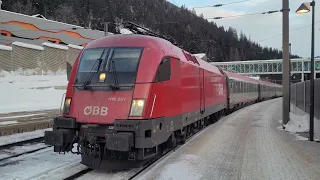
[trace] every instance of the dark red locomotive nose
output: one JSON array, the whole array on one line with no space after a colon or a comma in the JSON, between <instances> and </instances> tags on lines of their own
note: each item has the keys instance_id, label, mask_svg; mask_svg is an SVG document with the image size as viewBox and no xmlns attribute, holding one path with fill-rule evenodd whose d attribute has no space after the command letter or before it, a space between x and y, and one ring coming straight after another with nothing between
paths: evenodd
<instances>
[{"instance_id":1,"label":"dark red locomotive nose","mask_svg":"<svg viewBox=\"0 0 320 180\"><path fill-rule=\"evenodd\" d=\"M157 48L158 46L156 40L152 38L144 36L128 35L121 35L119 36L113 36L91 42L86 47L78 59L76 66L73 71L73 76L70 80L69 87L66 96L70 98L72 103L68 106L69 110L63 115L75 118L78 123L89 124L113 124L115 120L140 119L150 118L150 96L156 72L164 52Z\"/></svg>"}]
</instances>

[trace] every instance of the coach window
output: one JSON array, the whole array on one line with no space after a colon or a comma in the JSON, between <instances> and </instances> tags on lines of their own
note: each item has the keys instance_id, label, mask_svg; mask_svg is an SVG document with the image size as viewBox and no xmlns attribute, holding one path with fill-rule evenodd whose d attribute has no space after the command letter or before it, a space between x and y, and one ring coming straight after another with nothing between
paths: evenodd
<instances>
[{"instance_id":1,"label":"coach window","mask_svg":"<svg viewBox=\"0 0 320 180\"><path fill-rule=\"evenodd\" d=\"M240 93L239 92L240 85L239 82L236 82L236 93Z\"/></svg>"},{"instance_id":2,"label":"coach window","mask_svg":"<svg viewBox=\"0 0 320 180\"><path fill-rule=\"evenodd\" d=\"M249 91L249 85L250 84L246 83L246 93L250 92Z\"/></svg>"},{"instance_id":3,"label":"coach window","mask_svg":"<svg viewBox=\"0 0 320 180\"><path fill-rule=\"evenodd\" d=\"M157 74L156 75L155 82L160 82L170 80L171 74L171 67L170 58L168 57L164 59L163 59L158 68Z\"/></svg>"}]
</instances>

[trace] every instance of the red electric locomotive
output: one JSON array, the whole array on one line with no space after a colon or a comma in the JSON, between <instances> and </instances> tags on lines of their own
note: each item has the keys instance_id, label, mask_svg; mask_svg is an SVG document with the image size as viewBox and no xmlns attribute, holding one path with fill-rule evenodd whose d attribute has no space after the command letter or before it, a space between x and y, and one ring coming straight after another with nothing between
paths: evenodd
<instances>
[{"instance_id":1,"label":"red electric locomotive","mask_svg":"<svg viewBox=\"0 0 320 180\"><path fill-rule=\"evenodd\" d=\"M71 152L81 154L82 158L82 163L92 168L101 167L111 169L125 168L126 165L146 160L161 154L166 150L174 147L177 143L184 142L187 137L204 126L215 113L221 113L227 108L227 97L226 78L221 70L179 48L166 39L157 37L132 34L134 35L114 35L101 38L88 43L77 59L72 69L67 89L62 115L54 119L53 131L45 131L45 143L53 145L55 152ZM73 151L74 144L77 151Z\"/></svg>"},{"instance_id":2,"label":"red electric locomotive","mask_svg":"<svg viewBox=\"0 0 320 180\"><path fill-rule=\"evenodd\" d=\"M54 146L54 152L70 152L82 155L82 163L92 168L123 169L140 166L140 162L153 158L174 147L179 143L184 143L188 137L210 123L214 121L221 115L255 102L276 96L274 89L280 94L281 86L251 79L247 77L224 71L198 58L174 45L174 40L155 33L130 22L127 26L132 32L150 35L114 35L101 38L88 43L75 62L71 72L66 94L62 115L54 119L53 131L45 131L45 143Z\"/></svg>"}]
</instances>

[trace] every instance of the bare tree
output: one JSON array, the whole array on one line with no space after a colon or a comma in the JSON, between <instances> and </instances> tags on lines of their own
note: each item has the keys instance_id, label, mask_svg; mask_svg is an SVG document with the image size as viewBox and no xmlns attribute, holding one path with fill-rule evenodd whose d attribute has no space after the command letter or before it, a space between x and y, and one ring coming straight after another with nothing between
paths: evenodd
<instances>
[{"instance_id":1,"label":"bare tree","mask_svg":"<svg viewBox=\"0 0 320 180\"><path fill-rule=\"evenodd\" d=\"M33 9L32 4L30 0L27 0L25 5L23 2L19 1L15 2L12 6L12 11L19 13L28 15L32 15L33 13Z\"/></svg>"},{"instance_id":2,"label":"bare tree","mask_svg":"<svg viewBox=\"0 0 320 180\"><path fill-rule=\"evenodd\" d=\"M55 17L56 20L61 22L70 23L75 24L73 23L77 21L77 18L74 12L72 7L66 4L63 4L59 5L55 12L54 11Z\"/></svg>"}]
</instances>

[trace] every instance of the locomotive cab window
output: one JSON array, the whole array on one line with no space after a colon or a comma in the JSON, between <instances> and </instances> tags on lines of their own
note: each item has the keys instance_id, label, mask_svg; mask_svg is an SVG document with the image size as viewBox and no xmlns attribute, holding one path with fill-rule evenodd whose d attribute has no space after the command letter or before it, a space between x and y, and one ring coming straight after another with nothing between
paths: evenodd
<instances>
[{"instance_id":1,"label":"locomotive cab window","mask_svg":"<svg viewBox=\"0 0 320 180\"><path fill-rule=\"evenodd\" d=\"M76 84L82 84L87 83L87 80L90 79L89 84L99 83L112 84L116 81L119 85L124 84L134 84L136 77L140 59L142 54L143 48L137 47L113 47L109 48L103 48L85 49L81 57L76 79ZM99 80L99 75L102 73L106 73L104 80ZM88 78L88 77L92 76L92 78Z\"/></svg>"},{"instance_id":2,"label":"locomotive cab window","mask_svg":"<svg viewBox=\"0 0 320 180\"><path fill-rule=\"evenodd\" d=\"M170 58L166 58L164 59L163 59L159 65L156 75L155 80L155 82L160 82L170 80L171 76L171 67Z\"/></svg>"}]
</instances>

